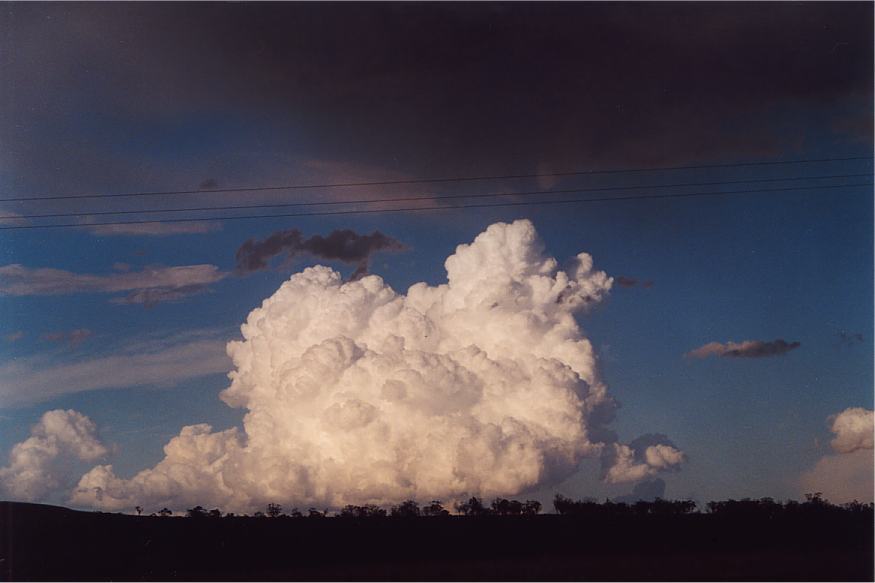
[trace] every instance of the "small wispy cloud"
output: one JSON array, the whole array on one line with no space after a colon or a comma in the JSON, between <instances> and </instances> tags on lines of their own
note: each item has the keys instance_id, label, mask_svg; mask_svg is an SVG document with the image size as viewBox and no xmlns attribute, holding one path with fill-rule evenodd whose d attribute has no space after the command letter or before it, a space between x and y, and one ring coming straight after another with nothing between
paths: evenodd
<instances>
[{"instance_id":1,"label":"small wispy cloud","mask_svg":"<svg viewBox=\"0 0 875 583\"><path fill-rule=\"evenodd\" d=\"M115 293L130 292L126 298L116 299L115 303L152 304L162 301L176 300L203 291L208 285L219 281L228 276L214 265L205 264L169 267L159 266L148 267L138 271L118 271L104 275L84 274L51 268L29 268L19 264L12 264L0 267L0 295L23 296L46 295L61 295L79 293Z\"/></svg>"},{"instance_id":2,"label":"small wispy cloud","mask_svg":"<svg viewBox=\"0 0 875 583\"><path fill-rule=\"evenodd\" d=\"M0 364L0 408L40 402L65 394L104 389L122 389L134 387L172 387L184 381L230 370L230 362L224 350L229 334L221 331L205 330L129 343L111 353L88 357L60 363L46 355L10 360Z\"/></svg>"},{"instance_id":3,"label":"small wispy cloud","mask_svg":"<svg viewBox=\"0 0 875 583\"><path fill-rule=\"evenodd\" d=\"M189 222L167 223L156 222L152 223L100 225L95 225L88 228L89 233L99 236L149 236L156 237L178 235L205 234L221 230L222 223L214 221L205 222Z\"/></svg>"},{"instance_id":4,"label":"small wispy cloud","mask_svg":"<svg viewBox=\"0 0 875 583\"><path fill-rule=\"evenodd\" d=\"M147 308L151 308L160 303L179 301L186 298L203 293L209 290L208 286L204 284L197 284L193 285L171 288L165 288L143 289L134 291L122 297L115 297L110 300L111 303L132 305L133 304L140 304Z\"/></svg>"},{"instance_id":5,"label":"small wispy cloud","mask_svg":"<svg viewBox=\"0 0 875 583\"><path fill-rule=\"evenodd\" d=\"M20 213L0 209L0 226L23 226L29 224L29 221L23 217Z\"/></svg>"},{"instance_id":6,"label":"small wispy cloud","mask_svg":"<svg viewBox=\"0 0 875 583\"><path fill-rule=\"evenodd\" d=\"M857 332L850 332L842 330L837 333L839 339L839 343L843 345L854 345L859 343L864 342L864 334Z\"/></svg>"},{"instance_id":7,"label":"small wispy cloud","mask_svg":"<svg viewBox=\"0 0 875 583\"><path fill-rule=\"evenodd\" d=\"M788 342L782 339L772 341L748 340L739 343L733 342L722 343L714 342L706 344L687 353L687 357L703 359L712 356L738 358L757 358L777 356L782 355L799 347L801 343L796 341Z\"/></svg>"},{"instance_id":8,"label":"small wispy cloud","mask_svg":"<svg viewBox=\"0 0 875 583\"><path fill-rule=\"evenodd\" d=\"M43 334L40 338L45 341L59 343L67 343L72 348L76 348L86 340L93 335L92 331L86 328L80 328L69 331L55 331Z\"/></svg>"},{"instance_id":9,"label":"small wispy cloud","mask_svg":"<svg viewBox=\"0 0 875 583\"><path fill-rule=\"evenodd\" d=\"M4 336L5 342L13 343L18 341L24 338L25 334L23 331L19 330L8 334Z\"/></svg>"},{"instance_id":10,"label":"small wispy cloud","mask_svg":"<svg viewBox=\"0 0 875 583\"><path fill-rule=\"evenodd\" d=\"M614 279L616 283L621 287L626 288L641 287L646 289L651 288L655 283L651 280L641 280L637 278L621 275Z\"/></svg>"}]
</instances>

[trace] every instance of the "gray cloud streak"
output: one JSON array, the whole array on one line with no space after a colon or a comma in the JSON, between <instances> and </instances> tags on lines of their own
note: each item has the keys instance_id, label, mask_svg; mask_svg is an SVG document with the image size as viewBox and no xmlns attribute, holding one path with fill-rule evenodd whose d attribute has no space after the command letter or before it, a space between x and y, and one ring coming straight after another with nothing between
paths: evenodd
<instances>
[{"instance_id":1,"label":"gray cloud streak","mask_svg":"<svg viewBox=\"0 0 875 583\"><path fill-rule=\"evenodd\" d=\"M712 342L688 352L686 356L701 359L713 356L740 358L757 358L777 356L785 354L799 347L801 343L797 341L789 342L783 339L777 339L772 341L748 340L739 343L733 342L728 342L724 344L717 342Z\"/></svg>"}]
</instances>

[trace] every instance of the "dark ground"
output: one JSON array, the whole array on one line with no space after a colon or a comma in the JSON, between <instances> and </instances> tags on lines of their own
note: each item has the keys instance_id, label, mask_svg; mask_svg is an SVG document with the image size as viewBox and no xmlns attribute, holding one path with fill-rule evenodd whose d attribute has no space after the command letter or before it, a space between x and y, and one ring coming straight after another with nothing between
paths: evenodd
<instances>
[{"instance_id":1,"label":"dark ground","mask_svg":"<svg viewBox=\"0 0 875 583\"><path fill-rule=\"evenodd\" d=\"M871 513L831 513L785 516L722 516L704 513L675 516L564 516L560 515L341 519L337 518L215 518L145 517L78 511L42 505L0 502L0 576L5 580L635 580L873 580L873 526Z\"/></svg>"}]
</instances>

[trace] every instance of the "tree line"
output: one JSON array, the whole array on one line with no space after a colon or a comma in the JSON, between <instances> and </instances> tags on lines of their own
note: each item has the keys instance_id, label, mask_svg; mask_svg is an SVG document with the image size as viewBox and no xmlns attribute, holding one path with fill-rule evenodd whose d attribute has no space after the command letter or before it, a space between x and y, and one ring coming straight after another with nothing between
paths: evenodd
<instances>
[{"instance_id":1,"label":"tree line","mask_svg":"<svg viewBox=\"0 0 875 583\"><path fill-rule=\"evenodd\" d=\"M567 516L679 516L693 514L704 514L743 518L765 518L816 513L865 513L872 514L875 505L856 501L839 505L830 503L819 492L807 494L803 502L792 500L781 502L770 498L712 501L700 508L693 500L669 500L658 498L652 501L641 500L633 503L615 502L608 499L601 503L591 498L575 500L559 494L554 497L553 506L555 514ZM450 516L450 512L439 499L421 506L414 500L408 500L387 509L374 504L360 505L346 505L332 515L330 511L310 508L304 513L295 507L286 512L281 504L269 503L263 512L258 510L251 517L266 518L318 519L331 516L350 519L442 517ZM542 505L538 500L520 501L497 497L487 504L480 497L473 497L452 506L458 515L473 517L498 516L533 516L541 513ZM185 516L193 519L250 517L248 514L223 513L219 508L210 509L197 506L186 511ZM168 517L174 515L170 509L164 508L150 516ZM143 508L137 507L138 515Z\"/></svg>"},{"instance_id":2,"label":"tree line","mask_svg":"<svg viewBox=\"0 0 875 583\"><path fill-rule=\"evenodd\" d=\"M697 513L727 517L748 518L776 518L781 516L838 514L843 513L860 514L865 513L872 514L875 507L872 503L862 503L858 501L837 505L823 498L821 492L806 494L804 502L790 500L783 502L770 498L712 501L707 503L701 510L693 500L668 500L657 498L652 501L638 501L631 504L607 500L601 504L592 499L572 500L559 494L554 498L554 508L557 514L563 515L608 516L639 516L646 515L669 516L679 516Z\"/></svg>"}]
</instances>

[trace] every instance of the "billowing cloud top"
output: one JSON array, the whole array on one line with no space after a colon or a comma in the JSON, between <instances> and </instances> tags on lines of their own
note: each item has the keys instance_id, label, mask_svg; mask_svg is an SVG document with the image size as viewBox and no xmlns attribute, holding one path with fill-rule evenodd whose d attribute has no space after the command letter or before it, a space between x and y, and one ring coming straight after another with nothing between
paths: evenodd
<instances>
[{"instance_id":1,"label":"billowing cloud top","mask_svg":"<svg viewBox=\"0 0 875 583\"><path fill-rule=\"evenodd\" d=\"M558 270L556 260L546 257L531 222L523 220L492 225L469 245L460 245L446 263L448 283L434 287L419 282L400 296L375 275L344 283L339 273L319 265L294 275L250 314L241 330L244 339L227 344L235 369L221 398L231 406L248 408L243 436L236 429L215 433L205 424L189 426L165 446L166 459L126 481L115 477L110 466L99 466L81 478L73 502L111 509L130 508L133 504L164 505L207 504L229 509L253 508L266 502L337 507L349 503L390 503L409 498L454 500L466 495L513 495L540 484L568 476L582 457L602 454L608 445L603 426L615 406L597 375L592 345L583 335L572 314L603 299L613 280L593 267L591 256L581 252L569 271ZM678 466L684 456L670 444L650 443L621 461L629 467L609 474L609 480L638 479Z\"/></svg>"},{"instance_id":2,"label":"billowing cloud top","mask_svg":"<svg viewBox=\"0 0 875 583\"><path fill-rule=\"evenodd\" d=\"M840 453L850 453L862 449L873 449L873 432L875 428L873 424L873 411L858 407L849 408L838 414L832 420L831 430L836 436L831 442L832 449Z\"/></svg>"}]
</instances>

